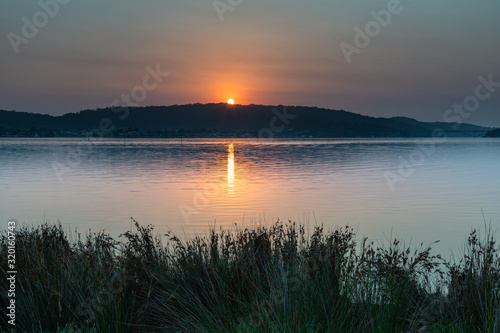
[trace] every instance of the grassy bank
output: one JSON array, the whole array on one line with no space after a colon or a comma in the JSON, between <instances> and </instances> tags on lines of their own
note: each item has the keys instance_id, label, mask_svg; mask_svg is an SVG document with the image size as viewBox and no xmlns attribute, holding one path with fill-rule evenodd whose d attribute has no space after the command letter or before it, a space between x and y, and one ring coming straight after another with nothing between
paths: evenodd
<instances>
[{"instance_id":1,"label":"grassy bank","mask_svg":"<svg viewBox=\"0 0 500 333\"><path fill-rule=\"evenodd\" d=\"M397 240L380 247L366 239L356 244L353 229L341 228L327 232L318 227L307 237L303 227L290 223L278 222L270 227L213 231L205 237L183 241L170 234L162 241L153 235L153 227L136 224L136 232L127 232L116 240L103 232L84 236L67 234L60 225L45 225L17 230L16 243L16 322L18 331L43 332L346 332L500 332L500 258L497 246L491 232L480 239L475 230L470 234L462 258L452 263L430 253L430 248L408 249ZM4 329L9 328L5 312L8 304L7 291L7 238L5 232L1 239L1 264L0 323Z\"/></svg>"}]
</instances>

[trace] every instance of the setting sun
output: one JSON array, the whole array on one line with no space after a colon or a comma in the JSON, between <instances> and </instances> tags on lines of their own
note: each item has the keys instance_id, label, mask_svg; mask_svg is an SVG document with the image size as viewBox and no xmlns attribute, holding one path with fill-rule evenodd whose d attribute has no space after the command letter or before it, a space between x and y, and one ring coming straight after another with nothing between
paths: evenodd
<instances>
[{"instance_id":1,"label":"setting sun","mask_svg":"<svg viewBox=\"0 0 500 333\"><path fill-rule=\"evenodd\" d=\"M234 104L235 103L233 99L230 99L226 102L229 104Z\"/></svg>"}]
</instances>

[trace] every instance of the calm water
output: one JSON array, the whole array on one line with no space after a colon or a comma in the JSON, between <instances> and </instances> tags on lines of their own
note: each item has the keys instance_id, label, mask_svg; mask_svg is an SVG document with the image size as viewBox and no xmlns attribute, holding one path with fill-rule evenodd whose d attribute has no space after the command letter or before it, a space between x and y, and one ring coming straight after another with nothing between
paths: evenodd
<instances>
[{"instance_id":1,"label":"calm water","mask_svg":"<svg viewBox=\"0 0 500 333\"><path fill-rule=\"evenodd\" d=\"M358 229L358 234L382 241L392 235L418 243L442 240L437 249L446 252L457 251L472 227L484 226L482 213L496 227L500 226L500 139L449 139L436 145L417 143L413 139L291 140L258 141L252 140L193 140L139 139L124 141L108 139L88 142L84 139L30 139L2 138L0 142L0 221L7 222L10 218L26 224L60 220L64 225L80 231L106 229L114 236L129 229L131 216L143 223L152 223L160 233L170 229L179 234L205 234L208 225L227 226L234 224L270 223L278 219L307 223L310 227L321 223L329 227L348 224Z\"/></svg>"}]
</instances>

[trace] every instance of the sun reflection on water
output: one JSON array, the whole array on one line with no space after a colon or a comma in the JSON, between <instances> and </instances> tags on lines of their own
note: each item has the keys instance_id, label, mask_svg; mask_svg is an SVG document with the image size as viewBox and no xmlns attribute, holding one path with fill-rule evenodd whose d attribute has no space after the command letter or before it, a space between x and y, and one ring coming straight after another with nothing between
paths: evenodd
<instances>
[{"instance_id":1,"label":"sun reflection on water","mask_svg":"<svg viewBox=\"0 0 500 333\"><path fill-rule=\"evenodd\" d=\"M228 194L232 196L234 196L234 183L235 179L234 166L234 145L232 142L228 147L228 166L227 170L228 174Z\"/></svg>"}]
</instances>

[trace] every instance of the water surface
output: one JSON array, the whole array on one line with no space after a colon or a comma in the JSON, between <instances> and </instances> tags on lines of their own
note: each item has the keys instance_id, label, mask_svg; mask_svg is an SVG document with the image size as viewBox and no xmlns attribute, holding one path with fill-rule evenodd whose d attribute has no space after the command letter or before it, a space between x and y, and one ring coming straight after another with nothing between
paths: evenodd
<instances>
[{"instance_id":1,"label":"water surface","mask_svg":"<svg viewBox=\"0 0 500 333\"><path fill-rule=\"evenodd\" d=\"M179 234L205 234L208 225L227 226L237 224L271 223L277 219L306 223L311 227L320 224L330 227L349 224L359 230L358 234L382 241L394 235L416 243L443 240L438 248L445 251L458 250L471 228L484 226L482 213L495 226L500 226L500 139L451 139L435 144L419 144L413 139L377 139L281 140L223 139L201 140L142 139L124 141L111 139L88 141L82 138L67 139L1 138L0 143L0 221L14 219L27 224L38 224L46 220L57 222L80 231L106 229L115 236L130 228L130 216L143 223L152 223L160 233L170 229Z\"/></svg>"}]
</instances>

